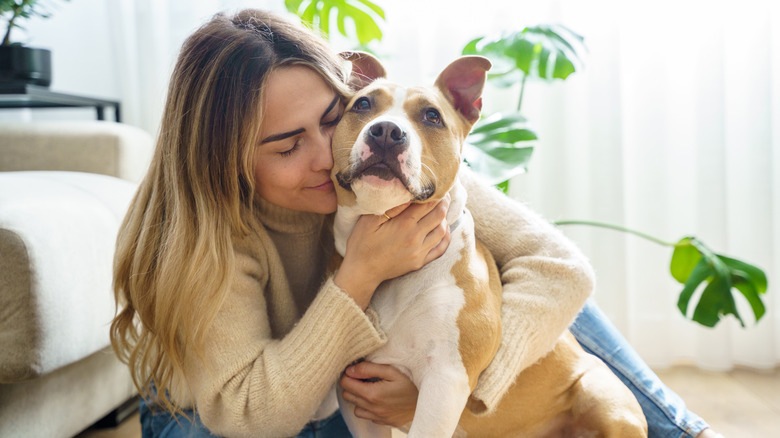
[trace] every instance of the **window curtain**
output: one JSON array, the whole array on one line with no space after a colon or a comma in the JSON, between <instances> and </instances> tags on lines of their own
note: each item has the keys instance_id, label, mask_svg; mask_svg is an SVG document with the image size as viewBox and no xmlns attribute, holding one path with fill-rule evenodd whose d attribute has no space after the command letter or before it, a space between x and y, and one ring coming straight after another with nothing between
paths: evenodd
<instances>
[{"instance_id":1,"label":"window curtain","mask_svg":"<svg viewBox=\"0 0 780 438\"><path fill-rule=\"evenodd\" d=\"M672 250L619 232L583 227L562 227L563 231L578 242L597 270L598 284L594 298L650 365L661 367L684 360L708 369L726 370L738 365L769 369L780 362L780 290L775 286L780 278L780 5L772 0L708 1L690 0L635 2L612 0L484 0L427 0L422 2L375 0L386 11L383 42L375 47L393 78L410 83L429 83L475 37L545 23L561 23L584 36L588 51L584 69L566 80L552 83L528 82L523 108L540 138L527 173L513 179L509 195L528 204L551 220L572 219L594 220L618 224L672 241L692 234L719 253L739 258L765 269L771 286L764 298L768 314L756 324L745 302L737 303L748 327L742 329L732 316L710 330L683 318L676 306L681 286L670 277L668 266ZM167 81L181 43L187 35L216 11L255 7L284 12L283 0L243 1L124 0L110 3L117 59L122 76L125 119L152 132L157 130ZM485 112L514 109L519 89L488 89L485 94ZM336 50L352 48L348 42L337 36L330 42Z\"/></svg>"},{"instance_id":2,"label":"window curtain","mask_svg":"<svg viewBox=\"0 0 780 438\"><path fill-rule=\"evenodd\" d=\"M539 129L540 141L528 173L513 179L511 196L526 201L551 219L586 219L618 224L674 242L687 235L695 235L719 253L742 259L763 268L771 280L769 292L764 298L768 313L756 324L744 299L737 302L747 328L730 316L712 330L685 319L675 305L682 287L672 279L668 269L672 249L621 233L585 227L565 227L564 231L578 241L598 272L598 285L595 298L649 364L662 367L684 359L707 369L726 370L739 365L768 369L780 363L780 302L776 282L780 274L780 25L777 1L729 1L711 2L682 0L638 5L634 2L559 2L549 17L585 35L589 51L585 70L563 83L548 85L536 84L524 108Z\"/></svg>"}]
</instances>

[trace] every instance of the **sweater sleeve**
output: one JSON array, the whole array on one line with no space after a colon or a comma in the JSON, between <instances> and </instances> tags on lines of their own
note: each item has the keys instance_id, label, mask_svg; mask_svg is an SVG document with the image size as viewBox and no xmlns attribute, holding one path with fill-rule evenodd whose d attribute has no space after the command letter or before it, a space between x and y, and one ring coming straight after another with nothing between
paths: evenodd
<instances>
[{"instance_id":1,"label":"sweater sleeve","mask_svg":"<svg viewBox=\"0 0 780 438\"><path fill-rule=\"evenodd\" d=\"M498 352L491 363L480 376L469 407L475 414L487 414L493 411L501 398L513 383L517 375L549 352L557 340L573 321L594 288L594 274L591 266L577 246L552 225L527 207L479 181L470 171L464 171L462 179L468 193L467 205L475 220L476 236L494 256L500 272L503 287L502 304L502 338Z\"/></svg>"},{"instance_id":2,"label":"sweater sleeve","mask_svg":"<svg viewBox=\"0 0 780 438\"><path fill-rule=\"evenodd\" d=\"M205 355L188 354L185 359L185 375L191 395L203 423L213 433L224 436L293 436L305 426L347 365L382 345L385 339L372 313L364 313L330 278L325 282L315 299L294 327L281 338L274 336L269 323L265 289L268 285L268 272L255 257L238 253L236 259L236 273L231 290L205 339Z\"/></svg>"}]
</instances>

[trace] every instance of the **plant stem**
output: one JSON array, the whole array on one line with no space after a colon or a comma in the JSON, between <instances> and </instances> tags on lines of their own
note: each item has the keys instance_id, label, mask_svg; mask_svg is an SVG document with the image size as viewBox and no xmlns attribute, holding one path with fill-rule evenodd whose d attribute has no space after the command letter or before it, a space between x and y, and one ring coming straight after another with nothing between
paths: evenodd
<instances>
[{"instance_id":1,"label":"plant stem","mask_svg":"<svg viewBox=\"0 0 780 438\"><path fill-rule=\"evenodd\" d=\"M519 100L518 98L517 112L519 113L521 109L522 101L523 101L525 85L526 85L527 75L524 74L521 82Z\"/></svg>"},{"instance_id":2,"label":"plant stem","mask_svg":"<svg viewBox=\"0 0 780 438\"><path fill-rule=\"evenodd\" d=\"M5 46L10 44L10 34L12 29L14 25L14 20L16 17L16 15L13 15L9 20L7 30L4 37L2 41L2 45Z\"/></svg>"},{"instance_id":3,"label":"plant stem","mask_svg":"<svg viewBox=\"0 0 780 438\"><path fill-rule=\"evenodd\" d=\"M2 44L3 46L10 45L10 36L11 32L15 25L15 21L21 14L23 9L27 2L23 1L21 5L16 5L12 7L12 12L11 16L8 20L7 30L3 39Z\"/></svg>"},{"instance_id":4,"label":"plant stem","mask_svg":"<svg viewBox=\"0 0 780 438\"><path fill-rule=\"evenodd\" d=\"M553 224L557 226L564 225L585 225L625 232L648 240L663 246L674 247L679 246L675 243L667 242L642 232L630 229L617 225L599 222L591 221L564 220L562 221L554 221Z\"/></svg>"}]
</instances>

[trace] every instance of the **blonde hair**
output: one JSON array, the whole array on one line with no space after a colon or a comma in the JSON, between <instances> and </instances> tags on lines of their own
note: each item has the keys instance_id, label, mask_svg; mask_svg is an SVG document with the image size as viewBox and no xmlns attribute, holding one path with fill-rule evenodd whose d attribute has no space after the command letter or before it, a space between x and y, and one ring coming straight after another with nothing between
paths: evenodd
<instances>
[{"instance_id":1,"label":"blonde hair","mask_svg":"<svg viewBox=\"0 0 780 438\"><path fill-rule=\"evenodd\" d=\"M111 341L116 354L130 366L134 383L141 394L173 412L182 412L163 395L171 388L174 376L183 376L184 346L203 356L202 340L227 294L234 262L232 240L251 231L255 191L251 170L253 148L258 142L263 87L269 71L287 65L304 65L316 70L345 100L350 92L346 85L348 67L320 38L302 27L264 11L246 10L229 17L219 13L189 37L184 43L171 78L160 131L151 165L132 202L119 232L114 263L114 291L117 303L117 313L111 325Z\"/></svg>"}]
</instances>

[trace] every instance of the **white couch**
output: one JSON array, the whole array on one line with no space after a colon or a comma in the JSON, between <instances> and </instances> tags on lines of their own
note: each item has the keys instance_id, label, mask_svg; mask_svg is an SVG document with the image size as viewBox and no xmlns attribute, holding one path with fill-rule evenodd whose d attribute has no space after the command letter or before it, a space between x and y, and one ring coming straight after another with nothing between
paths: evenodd
<instances>
[{"instance_id":1,"label":"white couch","mask_svg":"<svg viewBox=\"0 0 780 438\"><path fill-rule=\"evenodd\" d=\"M115 310L112 288L112 265L116 233L139 181L145 173L153 147L152 137L138 128L110 122L44 123L0 124L0 437L71 437L110 413L128 405L135 393L127 368L116 359L109 342L109 325Z\"/></svg>"}]
</instances>

